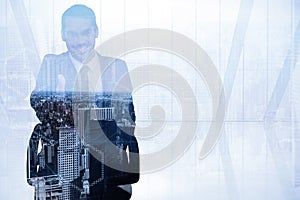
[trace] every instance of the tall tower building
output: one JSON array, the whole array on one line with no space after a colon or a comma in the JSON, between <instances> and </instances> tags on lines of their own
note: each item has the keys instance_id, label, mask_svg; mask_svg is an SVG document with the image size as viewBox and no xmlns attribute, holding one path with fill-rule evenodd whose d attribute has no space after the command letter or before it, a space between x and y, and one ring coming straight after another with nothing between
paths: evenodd
<instances>
[{"instance_id":1,"label":"tall tower building","mask_svg":"<svg viewBox=\"0 0 300 200\"><path fill-rule=\"evenodd\" d=\"M61 177L62 181L62 192L63 194L62 199L67 200L72 200L76 198L76 196L80 191L72 181L80 176L80 140L75 128L59 128L59 136L58 159L58 173Z\"/></svg>"}]
</instances>

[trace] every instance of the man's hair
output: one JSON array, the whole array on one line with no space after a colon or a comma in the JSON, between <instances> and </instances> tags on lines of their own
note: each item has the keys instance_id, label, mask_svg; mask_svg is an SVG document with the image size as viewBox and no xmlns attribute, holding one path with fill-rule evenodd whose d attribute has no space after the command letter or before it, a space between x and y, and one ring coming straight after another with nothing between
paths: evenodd
<instances>
[{"instance_id":1,"label":"man's hair","mask_svg":"<svg viewBox=\"0 0 300 200\"><path fill-rule=\"evenodd\" d=\"M91 22L94 27L97 28L96 19L94 11L90 8L84 5L80 4L77 4L72 6L65 11L62 16L62 30L63 32L66 26L66 18L69 17L74 17L85 18L90 19Z\"/></svg>"}]
</instances>

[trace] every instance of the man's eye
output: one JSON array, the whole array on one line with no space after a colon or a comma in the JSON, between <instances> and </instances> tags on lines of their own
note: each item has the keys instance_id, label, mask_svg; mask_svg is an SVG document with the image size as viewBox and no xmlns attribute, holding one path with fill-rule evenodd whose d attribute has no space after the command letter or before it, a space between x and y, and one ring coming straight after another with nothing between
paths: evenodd
<instances>
[{"instance_id":1,"label":"man's eye","mask_svg":"<svg viewBox=\"0 0 300 200\"><path fill-rule=\"evenodd\" d=\"M83 37L84 36L89 36L92 32L92 30L90 29L86 29L88 30L85 30L81 33Z\"/></svg>"},{"instance_id":2,"label":"man's eye","mask_svg":"<svg viewBox=\"0 0 300 200\"><path fill-rule=\"evenodd\" d=\"M72 38L73 38L77 36L77 33L73 32L67 32L67 37Z\"/></svg>"}]
</instances>

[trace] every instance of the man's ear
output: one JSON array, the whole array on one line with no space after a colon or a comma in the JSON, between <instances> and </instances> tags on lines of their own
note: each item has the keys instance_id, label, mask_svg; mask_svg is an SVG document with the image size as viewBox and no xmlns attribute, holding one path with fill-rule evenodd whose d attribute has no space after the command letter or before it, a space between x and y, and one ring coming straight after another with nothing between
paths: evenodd
<instances>
[{"instance_id":1,"label":"man's ear","mask_svg":"<svg viewBox=\"0 0 300 200\"><path fill-rule=\"evenodd\" d=\"M95 30L95 38L98 38L99 33L98 28L96 25Z\"/></svg>"}]
</instances>

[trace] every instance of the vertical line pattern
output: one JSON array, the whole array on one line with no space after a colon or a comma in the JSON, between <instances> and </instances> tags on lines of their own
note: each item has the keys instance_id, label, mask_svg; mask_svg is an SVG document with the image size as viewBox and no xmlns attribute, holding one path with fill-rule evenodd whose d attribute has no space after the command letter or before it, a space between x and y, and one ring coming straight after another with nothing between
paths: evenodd
<instances>
[{"instance_id":1,"label":"vertical line pattern","mask_svg":"<svg viewBox=\"0 0 300 200\"><path fill-rule=\"evenodd\" d=\"M98 36L99 34L98 38L101 45L102 42L102 32L103 34L102 29L102 0L99 0L99 16L98 31Z\"/></svg>"},{"instance_id":2,"label":"vertical line pattern","mask_svg":"<svg viewBox=\"0 0 300 200\"><path fill-rule=\"evenodd\" d=\"M55 46L55 36L54 38L55 32L54 28L55 26L54 11L55 7L55 1L52 1L52 52L55 52L56 51Z\"/></svg>"},{"instance_id":3,"label":"vertical line pattern","mask_svg":"<svg viewBox=\"0 0 300 200\"><path fill-rule=\"evenodd\" d=\"M269 95L269 37L270 19L270 4L269 0L267 0L266 4L267 8L266 22L266 84L265 105L267 105L269 100L268 93ZM265 165L268 170L268 163L269 158L268 153L268 146L266 142L265 147ZM268 173L265 178L266 180L266 189L268 185ZM266 194L266 199L268 198L268 194L266 191L265 196Z\"/></svg>"},{"instance_id":4,"label":"vertical line pattern","mask_svg":"<svg viewBox=\"0 0 300 200\"><path fill-rule=\"evenodd\" d=\"M222 68L223 64L221 60L221 53L222 37L222 28L221 23L222 19L221 15L222 17L222 13L221 11L222 7L221 0L219 0L219 54L218 52L219 65L218 67L220 72L222 72ZM221 155L219 155L218 170L221 171ZM221 173L219 173L218 176L218 184L220 188L221 178ZM224 130L226 126L226 123L224 123Z\"/></svg>"}]
</instances>

